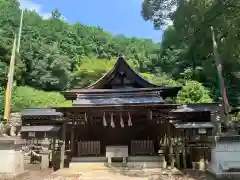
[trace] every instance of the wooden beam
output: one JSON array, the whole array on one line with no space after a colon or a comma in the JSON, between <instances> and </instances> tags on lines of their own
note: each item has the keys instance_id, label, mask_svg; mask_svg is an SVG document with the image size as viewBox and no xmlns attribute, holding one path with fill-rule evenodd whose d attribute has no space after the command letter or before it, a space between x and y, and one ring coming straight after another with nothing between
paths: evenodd
<instances>
[{"instance_id":1,"label":"wooden beam","mask_svg":"<svg viewBox=\"0 0 240 180\"><path fill-rule=\"evenodd\" d=\"M109 110L113 110L117 109L122 110L126 110L133 109L137 110L140 108L145 109L145 111L148 109L157 109L155 110L164 109L172 109L177 107L179 105L175 104L171 104L155 103L141 103L143 104L136 103L132 103L127 105L125 103L124 105L118 104L107 104L95 105L97 104L87 105L78 106L68 107L57 107L53 109L55 109L59 112L65 112L78 111L85 112L90 110L95 111L97 109L106 111L107 109Z\"/></svg>"}]
</instances>

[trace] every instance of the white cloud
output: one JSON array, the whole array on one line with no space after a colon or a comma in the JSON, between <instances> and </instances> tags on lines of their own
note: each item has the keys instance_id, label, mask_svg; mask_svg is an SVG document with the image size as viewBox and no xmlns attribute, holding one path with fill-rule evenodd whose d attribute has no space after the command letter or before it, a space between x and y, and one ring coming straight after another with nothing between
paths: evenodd
<instances>
[{"instance_id":1,"label":"white cloud","mask_svg":"<svg viewBox=\"0 0 240 180\"><path fill-rule=\"evenodd\" d=\"M34 3L33 1L29 0L19 0L20 6L21 8L26 9L33 11L35 11L45 19L47 19L51 17L51 13L47 12L43 12L42 9L42 5L40 4Z\"/></svg>"}]
</instances>

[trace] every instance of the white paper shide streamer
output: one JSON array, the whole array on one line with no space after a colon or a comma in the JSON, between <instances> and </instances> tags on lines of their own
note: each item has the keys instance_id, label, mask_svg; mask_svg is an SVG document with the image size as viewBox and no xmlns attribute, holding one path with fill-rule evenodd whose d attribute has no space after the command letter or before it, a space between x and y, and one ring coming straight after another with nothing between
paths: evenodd
<instances>
[{"instance_id":1,"label":"white paper shide streamer","mask_svg":"<svg viewBox=\"0 0 240 180\"><path fill-rule=\"evenodd\" d=\"M121 128L124 128L124 123L122 113L120 113L120 124Z\"/></svg>"},{"instance_id":2,"label":"white paper shide streamer","mask_svg":"<svg viewBox=\"0 0 240 180\"><path fill-rule=\"evenodd\" d=\"M105 112L104 111L103 120L103 124L106 128L107 124Z\"/></svg>"},{"instance_id":3,"label":"white paper shide streamer","mask_svg":"<svg viewBox=\"0 0 240 180\"><path fill-rule=\"evenodd\" d=\"M113 118L113 113L111 113L111 127L114 128L115 126L115 124Z\"/></svg>"},{"instance_id":4,"label":"white paper shide streamer","mask_svg":"<svg viewBox=\"0 0 240 180\"><path fill-rule=\"evenodd\" d=\"M149 111L149 115L151 121L152 119L152 111Z\"/></svg>"},{"instance_id":5,"label":"white paper shide streamer","mask_svg":"<svg viewBox=\"0 0 240 180\"><path fill-rule=\"evenodd\" d=\"M130 112L128 112L128 126L132 126L132 124Z\"/></svg>"}]
</instances>

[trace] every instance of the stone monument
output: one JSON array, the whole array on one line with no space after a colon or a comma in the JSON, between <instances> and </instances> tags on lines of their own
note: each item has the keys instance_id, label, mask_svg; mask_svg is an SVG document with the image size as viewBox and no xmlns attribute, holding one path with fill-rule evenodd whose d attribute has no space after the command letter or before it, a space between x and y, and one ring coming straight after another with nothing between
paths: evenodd
<instances>
[{"instance_id":1,"label":"stone monument","mask_svg":"<svg viewBox=\"0 0 240 180\"><path fill-rule=\"evenodd\" d=\"M215 127L216 133L214 137L213 135L212 141L211 162L207 168L207 179L210 180L236 180L240 179L240 137L237 133L236 129L231 121L228 120L229 117L222 114L221 107L220 110L220 114L216 116L215 122ZM223 125L224 130L226 131L222 132L221 130L223 128L218 128Z\"/></svg>"},{"instance_id":2,"label":"stone monument","mask_svg":"<svg viewBox=\"0 0 240 180\"><path fill-rule=\"evenodd\" d=\"M123 159L123 163L125 166L127 162L126 158L127 160L128 154L128 146L107 146L106 149L106 156L108 160L108 165L111 166L112 160L112 158L121 158Z\"/></svg>"},{"instance_id":3,"label":"stone monument","mask_svg":"<svg viewBox=\"0 0 240 180\"><path fill-rule=\"evenodd\" d=\"M208 179L210 180L214 179L218 180L239 180L240 178L240 136L235 134L222 134L220 135L215 137L213 144L211 155L211 163L208 168L207 171Z\"/></svg>"},{"instance_id":4,"label":"stone monument","mask_svg":"<svg viewBox=\"0 0 240 180\"><path fill-rule=\"evenodd\" d=\"M15 138L9 137L8 138L4 137L0 137L0 157L1 161L0 166L0 179L16 177L20 176L25 174L26 172L24 169L24 159L23 154L21 150L21 141L19 138Z\"/></svg>"}]
</instances>

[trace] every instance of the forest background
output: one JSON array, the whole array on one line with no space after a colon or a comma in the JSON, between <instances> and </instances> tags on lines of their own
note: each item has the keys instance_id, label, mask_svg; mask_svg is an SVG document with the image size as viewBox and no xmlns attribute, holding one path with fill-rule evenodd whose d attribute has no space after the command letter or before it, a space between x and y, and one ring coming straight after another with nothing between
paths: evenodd
<instances>
[{"instance_id":1,"label":"forest background","mask_svg":"<svg viewBox=\"0 0 240 180\"><path fill-rule=\"evenodd\" d=\"M56 9L52 11L52 16L48 19L44 19L37 13L33 11L25 11L24 16L20 51L16 57L15 80L13 93L12 108L13 112L17 112L25 108L67 106L71 106L71 102L66 101L59 92L77 85L83 87L95 81L112 68L119 54L123 54L126 58L128 63L144 78L156 84L166 86L183 86L176 99L167 99L168 102L181 103L201 103L218 102L220 97L215 60L214 62L210 25L214 26L220 55L224 70L225 83L229 100L231 106L239 106L240 100L240 2L236 1L202 0L143 0L142 5L142 12L138 13L147 21L151 21L156 29L165 28L161 43L155 43L150 39L130 38L122 35L114 36L100 27L91 27L80 23L70 24L63 19L61 13ZM15 0L0 0L0 115L3 115L4 103L4 96L14 36L18 31L21 11L19 2ZM169 21L173 22L171 26L167 26Z\"/></svg>"}]
</instances>

